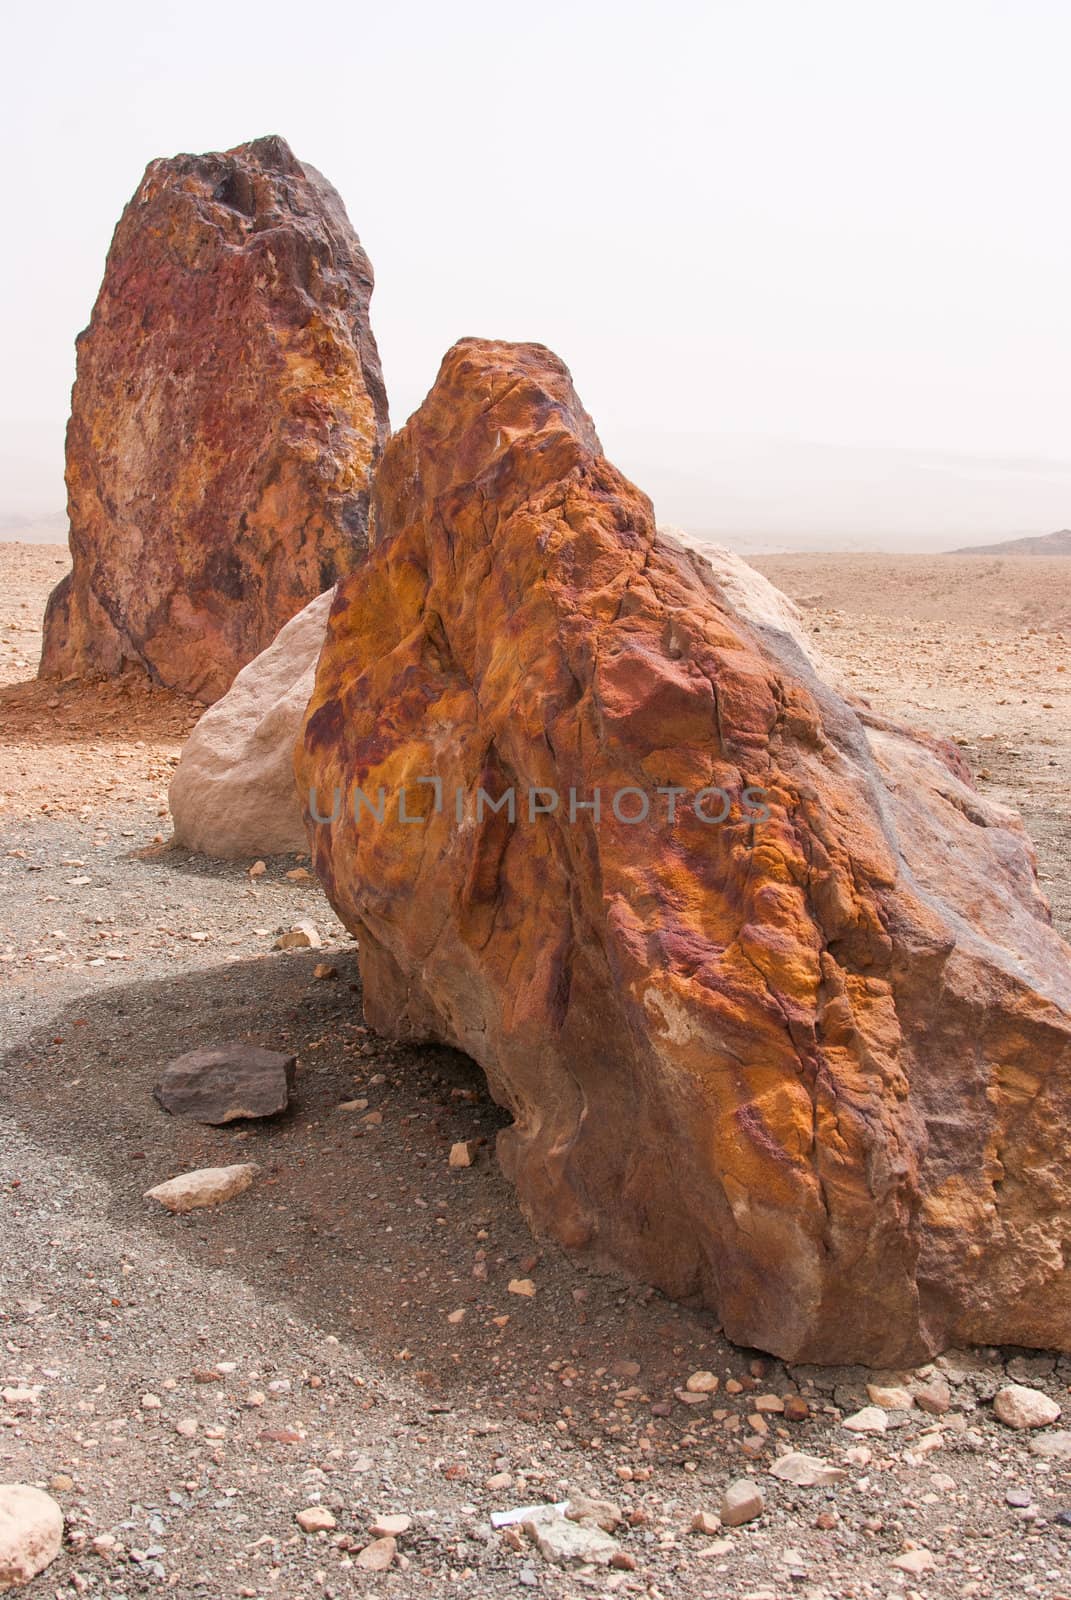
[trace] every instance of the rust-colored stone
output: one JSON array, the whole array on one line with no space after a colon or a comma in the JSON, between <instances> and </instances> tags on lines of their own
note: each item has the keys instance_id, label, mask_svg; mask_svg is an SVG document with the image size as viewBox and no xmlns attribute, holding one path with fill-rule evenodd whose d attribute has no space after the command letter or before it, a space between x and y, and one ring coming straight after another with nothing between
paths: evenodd
<instances>
[{"instance_id":1,"label":"rust-colored stone","mask_svg":"<svg viewBox=\"0 0 1071 1600\"><path fill-rule=\"evenodd\" d=\"M953 1341L1071 1347L1071 951L1054 935L1019 821L980 797L941 747L850 705L822 682L786 619L655 529L649 502L607 462L562 364L544 348L467 340L451 350L425 403L387 448L374 484L373 551L340 585L296 759L299 787L327 817L338 787L341 814L308 827L317 870L338 913L358 938L368 1019L386 1035L443 1040L471 1053L514 1118L498 1149L533 1228L594 1259L621 1264L676 1297L698 1296L717 1311L732 1339L801 1360L909 1365ZM733 797L726 822L700 821L698 792L716 785ZM609 802L626 787L648 800L648 821L622 823ZM499 798L514 788L517 815L474 811L478 786ZM603 815L568 817L569 789L588 801L600 789ZM555 814L528 815L533 786L561 795ZM385 820L351 810L358 785ZM665 788L682 789L671 824ZM743 795L761 789L765 817Z\"/></svg>"},{"instance_id":2,"label":"rust-colored stone","mask_svg":"<svg viewBox=\"0 0 1071 1600\"><path fill-rule=\"evenodd\" d=\"M336 192L316 170L299 162L282 139L270 136L222 153L152 161L116 229L90 325L80 337L67 443L67 482L73 571L52 594L45 620L41 675L112 674L137 663L169 687L211 703L299 609L362 559L367 546L368 479L389 427L383 381L368 315L373 273Z\"/></svg>"}]
</instances>

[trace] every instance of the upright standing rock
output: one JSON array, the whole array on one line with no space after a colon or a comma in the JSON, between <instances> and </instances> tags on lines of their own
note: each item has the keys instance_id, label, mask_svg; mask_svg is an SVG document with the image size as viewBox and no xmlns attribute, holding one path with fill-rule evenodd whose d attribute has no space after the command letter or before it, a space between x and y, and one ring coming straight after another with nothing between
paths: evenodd
<instances>
[{"instance_id":1,"label":"upright standing rock","mask_svg":"<svg viewBox=\"0 0 1071 1600\"><path fill-rule=\"evenodd\" d=\"M137 662L161 682L210 704L298 610L361 560L367 548L368 479L389 431L385 390L368 314L373 272L335 189L276 136L221 153L153 161L117 226L90 326L80 337L67 443L67 478L73 572L52 592L45 620L41 675L115 674Z\"/></svg>"},{"instance_id":2,"label":"upright standing rock","mask_svg":"<svg viewBox=\"0 0 1071 1600\"><path fill-rule=\"evenodd\" d=\"M367 1017L384 1034L443 1040L472 1054L515 1119L498 1148L531 1222L570 1248L622 1264L675 1296L703 1296L735 1340L799 1360L911 1365L949 1342L1071 1347L1071 953L1053 931L1019 819L976 794L955 754L848 703L821 681L780 609L656 532L650 502L608 463L563 365L545 349L468 340L451 350L425 403L388 445L373 486L375 541L367 563L339 585L296 760L318 873L340 917L358 938Z\"/></svg>"}]
</instances>

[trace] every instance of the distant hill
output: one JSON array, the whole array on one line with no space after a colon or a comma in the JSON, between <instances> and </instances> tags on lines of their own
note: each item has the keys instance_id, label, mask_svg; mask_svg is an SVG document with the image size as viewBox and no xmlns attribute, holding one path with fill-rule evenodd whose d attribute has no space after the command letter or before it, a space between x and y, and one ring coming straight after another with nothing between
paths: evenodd
<instances>
[{"instance_id":1,"label":"distant hill","mask_svg":"<svg viewBox=\"0 0 1071 1600\"><path fill-rule=\"evenodd\" d=\"M1071 556L1071 529L1066 528L1044 536L1028 536L996 543L960 548L949 553L956 554L989 555Z\"/></svg>"}]
</instances>

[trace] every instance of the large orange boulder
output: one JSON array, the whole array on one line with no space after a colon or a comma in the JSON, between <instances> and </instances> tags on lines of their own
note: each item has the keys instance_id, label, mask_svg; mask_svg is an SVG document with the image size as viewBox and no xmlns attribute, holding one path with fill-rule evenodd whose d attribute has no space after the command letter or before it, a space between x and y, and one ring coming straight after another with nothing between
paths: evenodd
<instances>
[{"instance_id":1,"label":"large orange boulder","mask_svg":"<svg viewBox=\"0 0 1071 1600\"><path fill-rule=\"evenodd\" d=\"M300 162L281 138L267 137L224 153L152 161L116 229L91 323L78 341L66 466L73 571L52 593L45 620L41 675L114 674L137 663L167 686L212 703L294 614L363 558L367 545L369 475L388 434L387 403L368 311L373 272L336 192L316 170Z\"/></svg>"},{"instance_id":2,"label":"large orange boulder","mask_svg":"<svg viewBox=\"0 0 1071 1600\"><path fill-rule=\"evenodd\" d=\"M472 1054L513 1118L498 1151L533 1228L594 1261L619 1264L676 1297L701 1297L735 1340L801 1360L913 1363L953 1341L1071 1347L1071 953L1053 932L1021 825L977 795L952 752L850 705L821 681L787 614L760 580L750 586L655 532L650 502L607 461L563 365L545 349L467 340L450 351L427 401L388 446L374 485L372 554L338 589L296 760L317 870L336 910L359 941L367 1018L383 1034L445 1041Z\"/></svg>"}]
</instances>

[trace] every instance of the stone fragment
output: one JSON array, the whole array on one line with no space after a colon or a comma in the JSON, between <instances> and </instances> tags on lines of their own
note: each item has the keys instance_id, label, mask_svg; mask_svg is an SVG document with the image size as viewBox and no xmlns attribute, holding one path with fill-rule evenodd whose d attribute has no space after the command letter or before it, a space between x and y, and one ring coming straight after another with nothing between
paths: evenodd
<instances>
[{"instance_id":1,"label":"stone fragment","mask_svg":"<svg viewBox=\"0 0 1071 1600\"><path fill-rule=\"evenodd\" d=\"M388 444L373 483L376 540L368 560L339 584L296 757L299 787L328 816L335 789L347 798L336 819L307 818L314 869L358 944L366 1020L385 1036L442 1042L471 1053L514 1122L498 1135L498 1154L533 1228L597 1262L613 1261L672 1296L705 1299L733 1340L798 1360L910 1369L952 1342L1071 1348L1071 1255L1064 1248L1071 1182L1062 1130L1071 1125L1071 961L1052 927L1021 822L975 790L957 752L834 693L790 624L733 585L734 560L702 558L656 531L650 501L609 464L561 362L541 347L466 340L449 352L426 402Z\"/></svg>"},{"instance_id":2,"label":"stone fragment","mask_svg":"<svg viewBox=\"0 0 1071 1600\"><path fill-rule=\"evenodd\" d=\"M616 1503L579 1493L571 1497L565 1508L565 1515L569 1520L599 1528L611 1535L624 1521L621 1509Z\"/></svg>"},{"instance_id":3,"label":"stone fragment","mask_svg":"<svg viewBox=\"0 0 1071 1600\"><path fill-rule=\"evenodd\" d=\"M312 921L302 920L276 937L273 948L280 951L285 950L307 948L321 948L322 942L318 931Z\"/></svg>"},{"instance_id":4,"label":"stone fragment","mask_svg":"<svg viewBox=\"0 0 1071 1600\"><path fill-rule=\"evenodd\" d=\"M725 1491L720 1508L720 1520L724 1527L736 1527L756 1519L763 1514L765 1507L764 1497L758 1484L749 1479L740 1479L730 1484Z\"/></svg>"},{"instance_id":5,"label":"stone fragment","mask_svg":"<svg viewBox=\"0 0 1071 1600\"><path fill-rule=\"evenodd\" d=\"M202 715L184 744L169 787L168 800L174 827L174 843L217 859L236 859L253 853L282 854L306 848L303 808L296 789L292 752L313 686L316 665L335 591L331 588L308 603L284 625L271 643L242 668L225 694ZM252 879L267 871L264 861L257 861L248 873Z\"/></svg>"},{"instance_id":6,"label":"stone fragment","mask_svg":"<svg viewBox=\"0 0 1071 1600\"><path fill-rule=\"evenodd\" d=\"M913 1391L916 1406L928 1414L937 1415L944 1415L950 1410L952 1402L952 1390L947 1378L941 1372L936 1372L923 1383L916 1386Z\"/></svg>"},{"instance_id":7,"label":"stone fragment","mask_svg":"<svg viewBox=\"0 0 1071 1600\"><path fill-rule=\"evenodd\" d=\"M1061 1416L1061 1407L1043 1392L1018 1384L1003 1387L993 1398L993 1411L1000 1421L1013 1429L1031 1429L1049 1426Z\"/></svg>"},{"instance_id":8,"label":"stone fragment","mask_svg":"<svg viewBox=\"0 0 1071 1600\"><path fill-rule=\"evenodd\" d=\"M1032 1453L1045 1459L1071 1461L1071 1430L1057 1430L1031 1439L1030 1448Z\"/></svg>"},{"instance_id":9,"label":"stone fragment","mask_svg":"<svg viewBox=\"0 0 1071 1600\"><path fill-rule=\"evenodd\" d=\"M523 1523L525 1532L547 1562L564 1566L585 1563L608 1566L619 1549L618 1543L600 1528L571 1521L561 1514L548 1514L529 1519Z\"/></svg>"},{"instance_id":10,"label":"stone fragment","mask_svg":"<svg viewBox=\"0 0 1071 1600\"><path fill-rule=\"evenodd\" d=\"M286 1110L294 1083L297 1057L238 1042L217 1046L200 1047L169 1062L152 1093L163 1109L207 1125L224 1125L234 1120L270 1117Z\"/></svg>"},{"instance_id":11,"label":"stone fragment","mask_svg":"<svg viewBox=\"0 0 1071 1600\"><path fill-rule=\"evenodd\" d=\"M674 1397L682 1404L688 1406L708 1405L710 1398L709 1393L692 1391L679 1388L674 1390Z\"/></svg>"},{"instance_id":12,"label":"stone fragment","mask_svg":"<svg viewBox=\"0 0 1071 1600\"><path fill-rule=\"evenodd\" d=\"M843 1427L857 1433L884 1433L888 1426L888 1420L885 1412L877 1405L869 1405L843 1419Z\"/></svg>"},{"instance_id":13,"label":"stone fragment","mask_svg":"<svg viewBox=\"0 0 1071 1600\"><path fill-rule=\"evenodd\" d=\"M849 1475L846 1470L834 1466L821 1458L801 1452L788 1452L772 1464L770 1471L773 1476L800 1487L827 1486L845 1481Z\"/></svg>"},{"instance_id":14,"label":"stone fragment","mask_svg":"<svg viewBox=\"0 0 1071 1600\"><path fill-rule=\"evenodd\" d=\"M702 1510L695 1513L691 1525L691 1531L710 1536L720 1535L722 1525L720 1517L715 1514Z\"/></svg>"},{"instance_id":15,"label":"stone fragment","mask_svg":"<svg viewBox=\"0 0 1071 1600\"><path fill-rule=\"evenodd\" d=\"M526 1278L522 1279L511 1279L508 1284L508 1292L518 1296L530 1298L534 1297L536 1293L536 1286L532 1279Z\"/></svg>"},{"instance_id":16,"label":"stone fragment","mask_svg":"<svg viewBox=\"0 0 1071 1600\"><path fill-rule=\"evenodd\" d=\"M63 1513L56 1501L43 1491L24 1483L0 1484L0 1592L26 1585L54 1561L61 1549L64 1527Z\"/></svg>"},{"instance_id":17,"label":"stone fragment","mask_svg":"<svg viewBox=\"0 0 1071 1600\"><path fill-rule=\"evenodd\" d=\"M297 1512L295 1519L302 1531L310 1534L329 1531L337 1527L336 1519L328 1508L320 1504L314 1504Z\"/></svg>"},{"instance_id":18,"label":"stone fragment","mask_svg":"<svg viewBox=\"0 0 1071 1600\"><path fill-rule=\"evenodd\" d=\"M908 1410L914 1407L914 1397L906 1387L898 1385L885 1385L873 1383L867 1385L867 1394L873 1405L886 1410Z\"/></svg>"},{"instance_id":19,"label":"stone fragment","mask_svg":"<svg viewBox=\"0 0 1071 1600\"><path fill-rule=\"evenodd\" d=\"M400 1512L378 1516L370 1526L370 1532L374 1538L396 1538L407 1532L412 1524L412 1518Z\"/></svg>"},{"instance_id":20,"label":"stone fragment","mask_svg":"<svg viewBox=\"0 0 1071 1600\"><path fill-rule=\"evenodd\" d=\"M901 1571L916 1575L933 1570L936 1566L935 1556L928 1550L924 1548L917 1548L906 1552L895 1558L892 1564Z\"/></svg>"},{"instance_id":21,"label":"stone fragment","mask_svg":"<svg viewBox=\"0 0 1071 1600\"><path fill-rule=\"evenodd\" d=\"M174 1213L185 1213L199 1208L217 1205L233 1198L245 1191L252 1183L260 1167L252 1162L225 1167L201 1169L177 1176L146 1191L145 1198L155 1199Z\"/></svg>"},{"instance_id":22,"label":"stone fragment","mask_svg":"<svg viewBox=\"0 0 1071 1600\"><path fill-rule=\"evenodd\" d=\"M362 559L367 548L369 477L388 433L388 414L379 361L369 323L372 270L333 187L277 137L266 137L227 152L152 161L116 228L90 325L80 337L65 460L73 570L50 597L44 627L41 676L118 672L135 662L169 687L209 704L224 693L241 667L266 647L292 615Z\"/></svg>"},{"instance_id":23,"label":"stone fragment","mask_svg":"<svg viewBox=\"0 0 1071 1600\"><path fill-rule=\"evenodd\" d=\"M390 1535L376 1538L362 1549L354 1558L354 1566L361 1570L377 1572L386 1571L395 1561L397 1554L397 1543L394 1537Z\"/></svg>"},{"instance_id":24,"label":"stone fragment","mask_svg":"<svg viewBox=\"0 0 1071 1600\"><path fill-rule=\"evenodd\" d=\"M785 1395L784 1408L784 1414L787 1421L797 1422L806 1421L810 1414L810 1407L806 1399L799 1395Z\"/></svg>"},{"instance_id":25,"label":"stone fragment","mask_svg":"<svg viewBox=\"0 0 1071 1600\"><path fill-rule=\"evenodd\" d=\"M471 1141L459 1141L451 1144L448 1163L451 1168L469 1168L473 1162L475 1147Z\"/></svg>"},{"instance_id":26,"label":"stone fragment","mask_svg":"<svg viewBox=\"0 0 1071 1600\"><path fill-rule=\"evenodd\" d=\"M713 1393L718 1389L719 1383L718 1377L709 1371L697 1371L690 1375L685 1384L685 1388L689 1393L705 1395Z\"/></svg>"}]
</instances>

